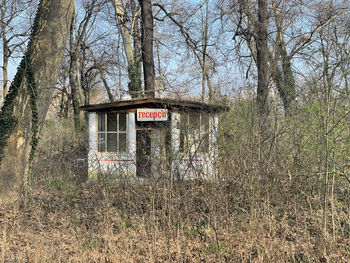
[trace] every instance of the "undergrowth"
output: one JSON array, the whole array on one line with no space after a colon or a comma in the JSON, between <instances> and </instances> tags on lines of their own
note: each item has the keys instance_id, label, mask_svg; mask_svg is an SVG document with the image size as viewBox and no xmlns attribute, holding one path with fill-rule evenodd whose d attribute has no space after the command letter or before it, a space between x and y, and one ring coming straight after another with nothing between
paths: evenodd
<instances>
[{"instance_id":1,"label":"undergrowth","mask_svg":"<svg viewBox=\"0 0 350 263\"><path fill-rule=\"evenodd\" d=\"M237 100L226 115L221 118L218 165L219 179L211 182L199 180L174 182L164 181L139 185L131 184L108 184L98 181L86 182L86 166L77 160L86 156L86 135L75 135L71 121L47 122L31 172L29 192L26 205L19 211L13 203L4 203L0 209L0 234L1 246L0 255L2 262L305 262L350 262L350 200L347 164L349 156L349 126L340 121L331 131L327 140L319 122L322 112L318 111L317 104L308 104L298 112L297 117L285 118L276 110L269 120L272 128L265 133L268 137L260 138L254 114L255 108L244 100ZM327 142L328 156L324 152L325 138ZM324 184L327 171L328 185ZM333 140L333 131L337 137ZM337 117L333 116L335 125Z\"/></svg>"}]
</instances>

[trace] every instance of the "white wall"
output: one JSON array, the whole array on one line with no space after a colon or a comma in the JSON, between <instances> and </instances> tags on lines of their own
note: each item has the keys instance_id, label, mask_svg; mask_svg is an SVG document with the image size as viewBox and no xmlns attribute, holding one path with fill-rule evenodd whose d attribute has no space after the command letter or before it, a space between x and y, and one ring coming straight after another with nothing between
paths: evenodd
<instances>
[{"instance_id":1,"label":"white wall","mask_svg":"<svg viewBox=\"0 0 350 263\"><path fill-rule=\"evenodd\" d=\"M217 176L217 172L215 166L218 153L217 143L218 133L218 114L210 114L209 139L209 152L207 153L185 154L180 152L179 148L180 144L180 126L179 122L180 118L180 114L176 113L173 113L174 118L172 118L172 140L173 152L172 171L174 178L179 180L186 179L215 179Z\"/></svg>"},{"instance_id":2,"label":"white wall","mask_svg":"<svg viewBox=\"0 0 350 263\"><path fill-rule=\"evenodd\" d=\"M119 153L99 153L97 150L97 122L98 124L97 115L95 112L89 112L89 143L88 166L89 178L92 178L100 174L104 173L117 175L123 177L128 177L136 175L136 141L135 118L135 113L128 113L128 125L127 148L127 153L117 154Z\"/></svg>"},{"instance_id":3,"label":"white wall","mask_svg":"<svg viewBox=\"0 0 350 263\"><path fill-rule=\"evenodd\" d=\"M180 114L176 112L172 112L170 125L171 129L171 144L172 148L171 157L171 163L172 169L171 173L175 180L201 178L206 179L211 178L213 179L217 177L217 172L215 166L216 160L218 153L217 141L218 135L218 114L211 114L210 118L209 135L209 153L205 154L187 155L180 153ZM98 174L105 173L132 177L136 177L136 126L135 113L128 113L128 129L127 144L128 152L124 154L108 153L99 153L97 150L97 114L94 112L89 112L89 148L88 161L89 177L92 178ZM152 157L156 160L159 155L159 148L156 144L157 140L153 140L152 151ZM157 177L159 164L155 161L152 167L152 173L151 178ZM152 138L159 138L159 130L153 129L152 134Z\"/></svg>"}]
</instances>

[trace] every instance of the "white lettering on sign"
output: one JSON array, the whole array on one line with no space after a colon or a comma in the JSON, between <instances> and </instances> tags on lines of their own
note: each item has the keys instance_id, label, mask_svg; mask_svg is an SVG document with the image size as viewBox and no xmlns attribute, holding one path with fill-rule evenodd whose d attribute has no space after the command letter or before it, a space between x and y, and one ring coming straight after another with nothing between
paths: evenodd
<instances>
[{"instance_id":1,"label":"white lettering on sign","mask_svg":"<svg viewBox=\"0 0 350 263\"><path fill-rule=\"evenodd\" d=\"M137 109L137 121L167 121L168 117L168 113L167 109Z\"/></svg>"}]
</instances>

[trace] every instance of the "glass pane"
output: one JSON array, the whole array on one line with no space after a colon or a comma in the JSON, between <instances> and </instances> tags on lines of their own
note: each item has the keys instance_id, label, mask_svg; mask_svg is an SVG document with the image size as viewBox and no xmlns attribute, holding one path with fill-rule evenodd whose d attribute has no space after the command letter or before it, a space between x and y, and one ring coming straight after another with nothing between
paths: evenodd
<instances>
[{"instance_id":1,"label":"glass pane","mask_svg":"<svg viewBox=\"0 0 350 263\"><path fill-rule=\"evenodd\" d=\"M107 131L117 131L117 113L108 113L107 116Z\"/></svg>"},{"instance_id":2,"label":"glass pane","mask_svg":"<svg viewBox=\"0 0 350 263\"><path fill-rule=\"evenodd\" d=\"M119 136L119 152L123 152L123 153L127 151L127 146L126 133L120 133Z\"/></svg>"},{"instance_id":3,"label":"glass pane","mask_svg":"<svg viewBox=\"0 0 350 263\"><path fill-rule=\"evenodd\" d=\"M99 133L98 136L98 151L101 152L105 152L105 134L103 133Z\"/></svg>"},{"instance_id":4,"label":"glass pane","mask_svg":"<svg viewBox=\"0 0 350 263\"><path fill-rule=\"evenodd\" d=\"M98 131L105 131L105 114L103 113L99 113L98 116Z\"/></svg>"},{"instance_id":5,"label":"glass pane","mask_svg":"<svg viewBox=\"0 0 350 263\"><path fill-rule=\"evenodd\" d=\"M115 133L111 133L107 134L107 152L117 152L117 134Z\"/></svg>"},{"instance_id":6,"label":"glass pane","mask_svg":"<svg viewBox=\"0 0 350 263\"><path fill-rule=\"evenodd\" d=\"M126 114L124 113L120 113L119 116L119 131L126 131Z\"/></svg>"}]
</instances>

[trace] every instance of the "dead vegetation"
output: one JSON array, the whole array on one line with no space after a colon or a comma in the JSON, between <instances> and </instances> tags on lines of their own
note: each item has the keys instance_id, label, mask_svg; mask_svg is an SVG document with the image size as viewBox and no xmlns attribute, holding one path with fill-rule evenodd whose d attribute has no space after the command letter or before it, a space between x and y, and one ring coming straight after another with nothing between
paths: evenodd
<instances>
[{"instance_id":1,"label":"dead vegetation","mask_svg":"<svg viewBox=\"0 0 350 263\"><path fill-rule=\"evenodd\" d=\"M16 209L12 203L2 207L0 212L1 228L1 262L347 262L350 258L349 224L337 233L335 240L324 238L320 228L323 214L311 213L307 207L271 202L252 203L242 196L243 191L238 185L231 182L215 183L197 181L177 183L171 188L166 184L135 186L107 186L96 184L82 186L71 184L65 186L53 183L33 187L26 206L21 210Z\"/></svg>"},{"instance_id":2,"label":"dead vegetation","mask_svg":"<svg viewBox=\"0 0 350 263\"><path fill-rule=\"evenodd\" d=\"M334 168L328 170L337 173L335 177L329 172L330 183L324 189L324 152L321 145L315 145L318 129L308 111L305 118L300 113L298 122L279 121L268 133L273 138L264 143L268 151L262 150L255 124L249 120L253 111L249 113L249 104L238 103L229 114L222 117L220 135L220 156L218 163L220 178L216 181L163 181L141 185L125 184L115 185L103 180L83 183L82 174L76 161L85 151L86 141L72 136L74 127L71 123L59 122L46 124L29 181L28 194L23 207L18 207L16 201L2 202L0 213L0 262L350 262L350 203L349 186L341 171ZM339 151L345 152L347 145L342 141L332 146L338 167L343 168L342 161L348 159L336 156ZM349 126L338 126L346 140ZM327 201L326 211L324 210L325 196Z\"/></svg>"}]
</instances>

